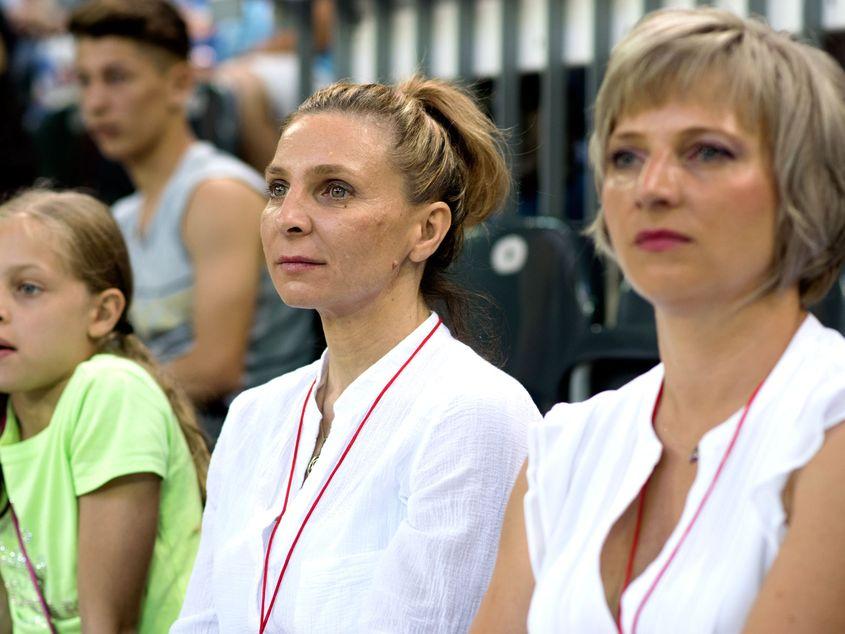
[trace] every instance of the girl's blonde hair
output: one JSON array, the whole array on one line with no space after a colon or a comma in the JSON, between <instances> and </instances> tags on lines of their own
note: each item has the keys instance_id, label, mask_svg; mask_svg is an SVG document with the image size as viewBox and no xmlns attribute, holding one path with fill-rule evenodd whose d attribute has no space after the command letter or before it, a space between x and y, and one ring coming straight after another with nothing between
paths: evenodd
<instances>
[{"instance_id":1,"label":"girl's blonde hair","mask_svg":"<svg viewBox=\"0 0 845 634\"><path fill-rule=\"evenodd\" d=\"M54 232L59 241L63 260L70 273L83 282L91 293L98 293L111 288L120 289L126 300L126 306L112 332L96 342L98 352L115 354L132 360L142 366L157 382L165 394L181 427L194 462L203 499L205 499L205 483L209 460L208 444L198 425L194 410L187 396L167 375L153 358L146 346L133 333L127 316L133 293L133 278L127 249L119 229L106 206L89 195L75 192L58 192L34 189L25 192L0 205L0 219L16 216L23 216L35 220Z\"/></svg>"},{"instance_id":2,"label":"girl's blonde hair","mask_svg":"<svg viewBox=\"0 0 845 634\"><path fill-rule=\"evenodd\" d=\"M770 274L757 294L797 285L804 306L820 300L836 279L845 258L845 73L836 61L822 51L777 32L757 18L744 19L723 9L701 8L688 10L670 9L647 14L614 49L594 107L594 130L590 140L590 158L598 190L602 190L608 140L621 117L677 99L696 99L731 108L747 130L759 132L768 151L776 181L778 201L774 257ZM601 209L589 231L603 253L614 255Z\"/></svg>"}]
</instances>

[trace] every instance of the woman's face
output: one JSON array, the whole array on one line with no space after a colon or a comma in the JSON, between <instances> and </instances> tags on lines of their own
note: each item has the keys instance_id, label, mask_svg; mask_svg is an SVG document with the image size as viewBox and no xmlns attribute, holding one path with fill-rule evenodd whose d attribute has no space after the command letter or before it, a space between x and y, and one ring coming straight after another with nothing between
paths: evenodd
<instances>
[{"instance_id":1,"label":"woman's face","mask_svg":"<svg viewBox=\"0 0 845 634\"><path fill-rule=\"evenodd\" d=\"M404 177L392 166L389 151L393 144L393 133L384 126L363 116L327 112L300 116L285 130L278 144L276 153L266 171L269 199L262 218L261 235L266 261L276 289L286 303L293 306L318 309L323 315L343 316L394 297L397 289L416 297L423 264L408 258L419 235L419 219L425 208L406 201Z\"/></svg>"},{"instance_id":2,"label":"woman's face","mask_svg":"<svg viewBox=\"0 0 845 634\"><path fill-rule=\"evenodd\" d=\"M759 133L746 130L732 110L709 102L676 101L621 117L609 139L606 154L605 176L601 196L608 231L621 267L633 286L661 311L686 312L739 304L757 289L771 269L774 250L777 198L775 181L767 150Z\"/></svg>"}]
</instances>

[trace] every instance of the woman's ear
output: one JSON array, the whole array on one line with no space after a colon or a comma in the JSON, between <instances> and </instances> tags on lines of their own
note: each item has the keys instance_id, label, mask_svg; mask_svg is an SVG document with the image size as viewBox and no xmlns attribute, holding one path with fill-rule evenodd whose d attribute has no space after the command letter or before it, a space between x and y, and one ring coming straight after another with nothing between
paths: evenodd
<instances>
[{"instance_id":1,"label":"woman's ear","mask_svg":"<svg viewBox=\"0 0 845 634\"><path fill-rule=\"evenodd\" d=\"M110 333L115 327L126 307L126 300L122 292L116 288L109 288L94 296L90 322L88 329L88 336L92 339L99 339Z\"/></svg>"},{"instance_id":2,"label":"woman's ear","mask_svg":"<svg viewBox=\"0 0 845 634\"><path fill-rule=\"evenodd\" d=\"M452 218L449 206L445 202L439 201L424 206L420 213L417 226L418 234L409 254L410 260L416 263L422 263L433 255L447 234L451 226Z\"/></svg>"}]
</instances>

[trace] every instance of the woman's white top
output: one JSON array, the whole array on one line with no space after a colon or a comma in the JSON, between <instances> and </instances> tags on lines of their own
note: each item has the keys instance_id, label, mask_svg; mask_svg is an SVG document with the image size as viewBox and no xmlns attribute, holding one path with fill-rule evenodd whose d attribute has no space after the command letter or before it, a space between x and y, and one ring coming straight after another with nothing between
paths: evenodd
<instances>
[{"instance_id":1,"label":"woman's white top","mask_svg":"<svg viewBox=\"0 0 845 634\"><path fill-rule=\"evenodd\" d=\"M808 463L823 444L826 430L845 419L845 339L835 331L825 328L812 316L807 317L754 400L733 450L701 514L639 616L638 633L739 633L787 530L781 493L790 474ZM613 633L617 631L607 603L600 573L600 552L611 527L633 502L661 456L662 447L653 430L651 416L663 376L661 365L616 391L603 393L583 403L558 405L548 413L544 422L529 429L529 491L525 499L527 535L536 584L528 617L529 632ZM656 559L629 585L622 598L623 632L631 633L634 616L648 590L693 517L738 424L740 411L702 436L699 446L698 472L686 500L681 519Z\"/></svg>"},{"instance_id":2,"label":"woman's white top","mask_svg":"<svg viewBox=\"0 0 845 634\"><path fill-rule=\"evenodd\" d=\"M267 631L296 633L353 632L466 632L491 576L505 504L526 453L526 427L542 418L523 387L457 341L442 324L382 398L307 523L286 571ZM438 316L434 315L361 375L336 400L331 431L310 476L301 484L316 441L321 414L313 396L327 369L327 357L242 394L233 403L211 461L201 545L180 618L170 632L258 633L263 560L270 532L282 506L302 407L311 382L318 379L308 403L288 508L274 539L268 577L268 603L285 557L306 513L369 407L385 385L434 326Z\"/></svg>"}]
</instances>

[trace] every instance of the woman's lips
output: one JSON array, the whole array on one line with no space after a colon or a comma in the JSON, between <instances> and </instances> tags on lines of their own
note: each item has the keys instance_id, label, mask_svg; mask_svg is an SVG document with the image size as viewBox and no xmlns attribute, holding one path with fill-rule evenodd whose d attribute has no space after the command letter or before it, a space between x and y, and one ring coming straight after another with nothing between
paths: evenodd
<instances>
[{"instance_id":1,"label":"woman's lips","mask_svg":"<svg viewBox=\"0 0 845 634\"><path fill-rule=\"evenodd\" d=\"M660 252L672 249L691 242L691 238L680 233L665 229L659 229L655 230L645 230L640 232L636 235L635 242L636 246L644 250L654 252Z\"/></svg>"},{"instance_id":2,"label":"woman's lips","mask_svg":"<svg viewBox=\"0 0 845 634\"><path fill-rule=\"evenodd\" d=\"M279 268L286 272L291 273L307 271L323 265L324 263L309 258L294 256L284 256L277 259L276 263Z\"/></svg>"}]
</instances>

